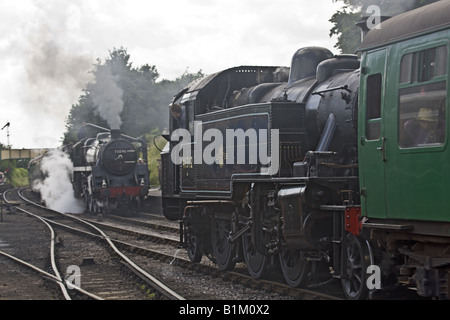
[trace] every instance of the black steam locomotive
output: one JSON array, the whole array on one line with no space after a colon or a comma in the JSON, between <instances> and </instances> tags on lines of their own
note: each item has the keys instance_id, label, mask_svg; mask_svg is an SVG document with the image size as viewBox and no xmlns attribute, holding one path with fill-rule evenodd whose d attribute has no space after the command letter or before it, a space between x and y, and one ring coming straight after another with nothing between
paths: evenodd
<instances>
[{"instance_id":1,"label":"black steam locomotive","mask_svg":"<svg viewBox=\"0 0 450 320\"><path fill-rule=\"evenodd\" d=\"M169 142L161 154L163 211L167 219L182 221L181 235L191 261L197 262L206 254L223 270L232 270L238 261L245 261L249 272L255 279L264 275L278 259L286 282L293 286L324 282L335 277L341 281L343 290L349 299L364 299L370 291L399 284L414 287L421 296L449 298L450 230L449 201L444 191L449 180L447 145L448 126L443 137L432 142L416 144L402 142L404 126L408 120L417 120L426 113L426 119L436 127L448 118L448 71L450 28L450 0L441 2L394 17L368 32L361 48L361 60L355 55L334 55L327 49L314 47L302 48L294 54L290 68L245 66L228 69L208 76L192 83L171 101L180 110L171 117ZM425 105L433 110L424 113Z\"/></svg>"},{"instance_id":2,"label":"black steam locomotive","mask_svg":"<svg viewBox=\"0 0 450 320\"><path fill-rule=\"evenodd\" d=\"M249 273L259 279L267 269L272 256L279 256L281 268L287 282L294 287L306 282L310 261L331 260L334 251L339 249L333 242L333 238L342 237L343 229L334 230L335 221L341 219L342 213L326 204L359 204L357 164L357 92L360 62L356 56L334 56L329 50L322 48L304 48L297 51L293 57L288 83L277 81L286 78L286 67L237 67L220 72L191 85L180 98L187 121L186 126L192 134L192 156L203 135L210 130L217 130L226 138L232 129L236 136L232 146L227 139L224 149L213 153L213 157L221 160L210 164L199 161L190 161L182 154L183 163L174 166L174 150L185 141L171 141L167 153L162 153L163 175L163 210L168 219L183 219L184 225L182 232L191 261L199 261L203 255L212 256L220 269L232 270L237 261L245 260ZM249 159L261 153L275 160L269 164ZM239 150L245 160L239 163ZM250 129L255 131L257 139L253 138ZM178 125L174 118L172 130ZM202 151L209 145L204 141ZM244 137L238 137L236 133L243 133Z\"/></svg>"},{"instance_id":3,"label":"black steam locomotive","mask_svg":"<svg viewBox=\"0 0 450 320\"><path fill-rule=\"evenodd\" d=\"M147 145L144 139L134 138L123 134L118 130L110 130L91 124L86 125L103 131L94 138L90 137L81 139L78 143L64 147L64 151L68 153L73 163L73 186L75 197L84 200L86 211L100 213L118 209L135 211L140 209L143 198L147 195L149 188L149 171L147 163Z\"/></svg>"}]
</instances>

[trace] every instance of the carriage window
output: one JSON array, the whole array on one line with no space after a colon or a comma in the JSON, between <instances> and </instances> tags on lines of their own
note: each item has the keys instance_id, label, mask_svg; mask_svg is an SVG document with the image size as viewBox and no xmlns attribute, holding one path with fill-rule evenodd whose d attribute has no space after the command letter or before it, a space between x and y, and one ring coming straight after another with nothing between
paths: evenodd
<instances>
[{"instance_id":1,"label":"carriage window","mask_svg":"<svg viewBox=\"0 0 450 320\"><path fill-rule=\"evenodd\" d=\"M445 124L446 114L446 81L442 81L433 84L401 89L399 95L399 143L400 147L405 148L428 146L434 146L443 144L445 140L446 122Z\"/></svg>"},{"instance_id":2,"label":"carriage window","mask_svg":"<svg viewBox=\"0 0 450 320\"><path fill-rule=\"evenodd\" d=\"M412 78L412 71L413 73L412 66L413 54L408 54L403 57L401 64L400 83L410 83Z\"/></svg>"},{"instance_id":3,"label":"carriage window","mask_svg":"<svg viewBox=\"0 0 450 320\"><path fill-rule=\"evenodd\" d=\"M432 79L446 74L447 66L447 49L445 45L440 47L434 48L423 51L422 59L421 64L421 70L420 78L421 82L428 81Z\"/></svg>"},{"instance_id":4,"label":"carriage window","mask_svg":"<svg viewBox=\"0 0 450 320\"><path fill-rule=\"evenodd\" d=\"M434 48L428 49L404 55L401 64L399 98L399 146L402 148L410 148L434 146L442 145L445 141L446 123L446 103L447 83L446 79L447 71L447 46L441 46Z\"/></svg>"},{"instance_id":5,"label":"carriage window","mask_svg":"<svg viewBox=\"0 0 450 320\"><path fill-rule=\"evenodd\" d=\"M433 48L424 50L404 55L401 62L400 82L401 84L426 82L440 76L445 76L447 72L447 46L440 46Z\"/></svg>"},{"instance_id":6,"label":"carriage window","mask_svg":"<svg viewBox=\"0 0 450 320\"><path fill-rule=\"evenodd\" d=\"M370 75L367 79L366 113L366 138L369 140L375 140L380 138L381 134L381 98L382 78L381 74Z\"/></svg>"}]
</instances>

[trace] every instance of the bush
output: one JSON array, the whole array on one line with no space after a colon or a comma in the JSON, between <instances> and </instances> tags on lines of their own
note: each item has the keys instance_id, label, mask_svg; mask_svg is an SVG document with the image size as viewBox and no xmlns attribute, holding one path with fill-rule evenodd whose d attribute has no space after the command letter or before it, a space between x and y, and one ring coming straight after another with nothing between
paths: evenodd
<instances>
[{"instance_id":1,"label":"bush","mask_svg":"<svg viewBox=\"0 0 450 320\"><path fill-rule=\"evenodd\" d=\"M9 182L15 187L29 186L28 176L28 172L26 169L22 168L12 168L11 171L8 176Z\"/></svg>"},{"instance_id":2,"label":"bush","mask_svg":"<svg viewBox=\"0 0 450 320\"><path fill-rule=\"evenodd\" d=\"M150 172L150 185L154 187L160 185L159 178L160 154L160 150L162 150L166 144L166 140L158 135L160 135L159 129L154 129L150 134L146 135L146 140L148 144L148 164ZM156 148L155 143L157 146Z\"/></svg>"}]
</instances>

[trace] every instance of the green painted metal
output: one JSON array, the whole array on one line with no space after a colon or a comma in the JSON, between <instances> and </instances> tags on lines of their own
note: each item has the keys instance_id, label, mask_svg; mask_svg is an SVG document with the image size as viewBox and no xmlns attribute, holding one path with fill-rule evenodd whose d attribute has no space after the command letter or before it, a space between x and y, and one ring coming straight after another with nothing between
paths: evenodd
<instances>
[{"instance_id":1,"label":"green painted metal","mask_svg":"<svg viewBox=\"0 0 450 320\"><path fill-rule=\"evenodd\" d=\"M385 218L386 214L385 201L385 163L383 160L383 149L384 129L383 115L384 107L384 103L386 63L386 49L370 52L362 56L362 70L360 80L360 91L359 100L360 110L358 122L359 122L359 152L360 184L362 192L361 202L364 214L374 217ZM377 76L381 86L377 96L380 98L379 105L379 114L374 113L370 115L366 107L374 97L368 93L369 89L374 89L370 79L376 79Z\"/></svg>"},{"instance_id":2,"label":"green painted metal","mask_svg":"<svg viewBox=\"0 0 450 320\"><path fill-rule=\"evenodd\" d=\"M360 169L363 214L369 217L439 221L450 221L450 151L448 147L450 126L450 116L448 96L449 92L448 78L450 63L449 59L450 47L450 30L449 29L392 44L384 48L362 52L362 73L360 87L359 141ZM445 124L442 138L434 143L411 145L403 142L407 119L418 118L423 109L433 109L439 122ZM446 49L444 59L446 63L446 73L417 80L402 81L401 68L402 59L409 54L415 54L416 63L421 66L417 72L424 73L434 62L427 61L426 53L440 47ZM370 104L367 99L370 89L369 76L379 72L382 78L381 87L381 112L378 118L371 119ZM370 129L379 126L379 135L371 133ZM414 134L419 137L419 128Z\"/></svg>"}]
</instances>

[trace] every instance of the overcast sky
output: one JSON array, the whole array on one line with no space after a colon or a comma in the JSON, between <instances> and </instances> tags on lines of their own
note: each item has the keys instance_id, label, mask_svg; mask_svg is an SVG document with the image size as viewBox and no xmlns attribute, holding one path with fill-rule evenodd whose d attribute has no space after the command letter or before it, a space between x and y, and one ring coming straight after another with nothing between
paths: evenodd
<instances>
[{"instance_id":1,"label":"overcast sky","mask_svg":"<svg viewBox=\"0 0 450 320\"><path fill-rule=\"evenodd\" d=\"M60 146L65 128L65 121L71 107L81 94L81 90L90 79L90 71L97 58L104 60L113 48L125 47L135 68L144 64L155 65L160 74L160 80L165 79L173 80L187 70L192 73L202 70L205 75L239 65L289 65L293 53L299 48L306 46L324 46L337 53L333 46L337 40L328 36L332 26L328 19L342 6L342 2L334 3L330 0L134 0L0 0L0 128L10 121L10 142L13 148L50 148ZM0 142L7 145L7 129L0 131Z\"/></svg>"}]
</instances>

